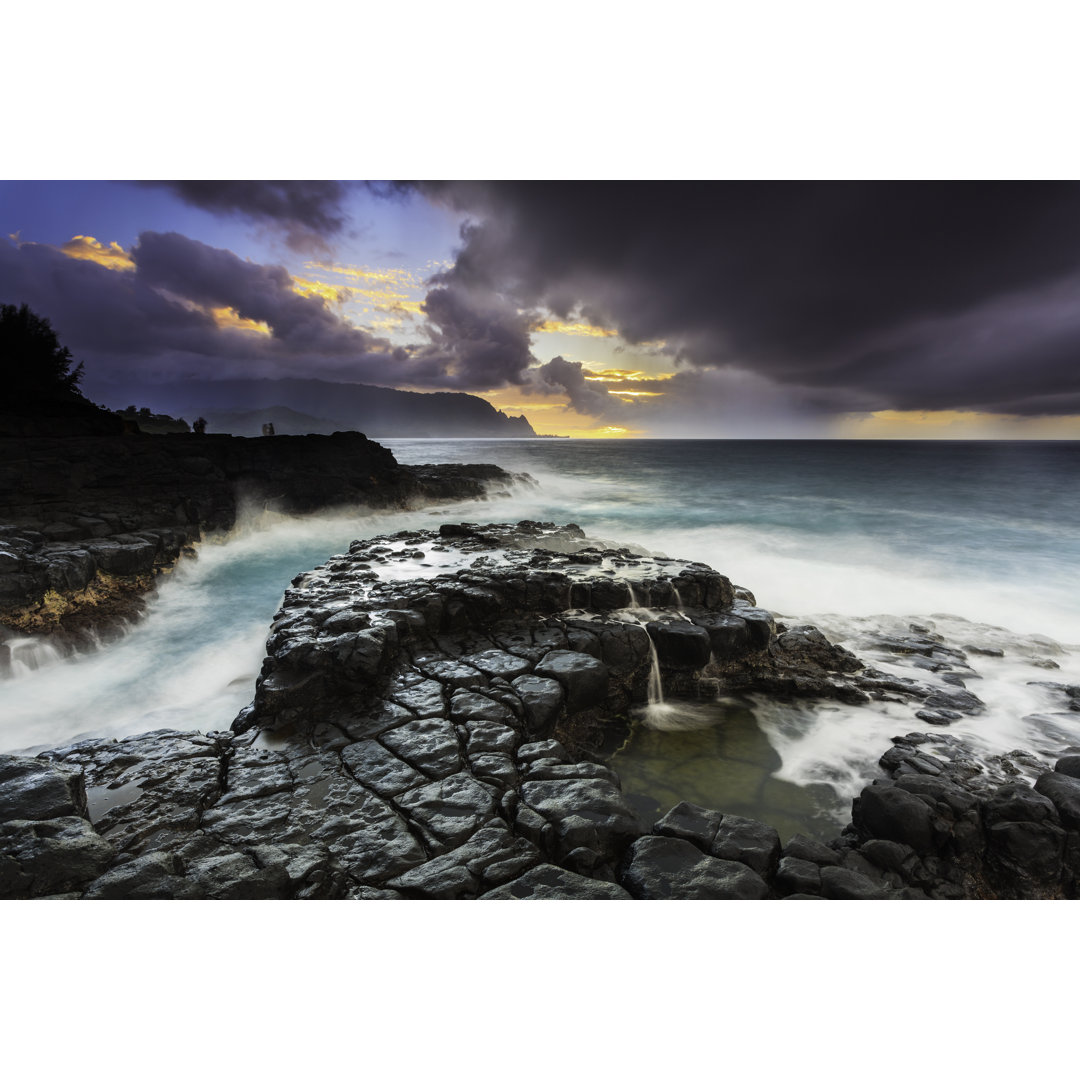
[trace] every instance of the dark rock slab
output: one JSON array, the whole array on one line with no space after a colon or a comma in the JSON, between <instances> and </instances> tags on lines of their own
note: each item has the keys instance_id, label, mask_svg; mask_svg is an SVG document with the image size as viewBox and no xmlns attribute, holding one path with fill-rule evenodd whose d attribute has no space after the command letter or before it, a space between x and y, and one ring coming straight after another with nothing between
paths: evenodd
<instances>
[{"instance_id":1,"label":"dark rock slab","mask_svg":"<svg viewBox=\"0 0 1080 1080\"><path fill-rule=\"evenodd\" d=\"M705 853L709 853L723 818L721 812L684 801L677 804L653 825L652 832L657 835L673 837L689 841Z\"/></svg>"},{"instance_id":2,"label":"dark rock slab","mask_svg":"<svg viewBox=\"0 0 1080 1080\"><path fill-rule=\"evenodd\" d=\"M730 899L741 900L759 900L768 898L769 890L765 882L744 864L710 857L704 854L691 842L674 837L644 836L631 846L626 867L620 877L621 882L634 899L653 900L681 899L688 900Z\"/></svg>"},{"instance_id":3,"label":"dark rock slab","mask_svg":"<svg viewBox=\"0 0 1080 1080\"><path fill-rule=\"evenodd\" d=\"M880 885L864 874L846 868L833 866L821 868L821 892L826 899L839 900L881 900L886 898L886 891Z\"/></svg>"},{"instance_id":4,"label":"dark rock slab","mask_svg":"<svg viewBox=\"0 0 1080 1080\"><path fill-rule=\"evenodd\" d=\"M545 736L552 731L561 713L565 696L562 686L557 680L533 675L523 675L513 680L512 684L524 707L527 732L532 736Z\"/></svg>"},{"instance_id":5,"label":"dark rock slab","mask_svg":"<svg viewBox=\"0 0 1080 1080\"><path fill-rule=\"evenodd\" d=\"M0 824L0 898L33 897L82 889L86 884L102 874L116 855L114 846L96 833L88 821L80 817L64 816L44 821L10 820Z\"/></svg>"},{"instance_id":6,"label":"dark rock slab","mask_svg":"<svg viewBox=\"0 0 1080 1080\"><path fill-rule=\"evenodd\" d=\"M777 870L781 852L781 844L777 830L756 820L732 814L724 814L709 850L710 854L716 858L741 862L748 866L767 882Z\"/></svg>"},{"instance_id":7,"label":"dark rock slab","mask_svg":"<svg viewBox=\"0 0 1080 1080\"><path fill-rule=\"evenodd\" d=\"M920 854L934 851L934 814L929 805L912 793L887 782L880 782L865 788L853 806L853 823L866 838L876 837L908 845Z\"/></svg>"},{"instance_id":8,"label":"dark rock slab","mask_svg":"<svg viewBox=\"0 0 1080 1080\"><path fill-rule=\"evenodd\" d=\"M553 827L555 840L554 856L561 860L578 848L590 849L603 859L611 861L619 857L628 844L642 833L643 828L618 789L610 781L603 779L563 779L524 782L521 788L522 801Z\"/></svg>"},{"instance_id":9,"label":"dark rock slab","mask_svg":"<svg viewBox=\"0 0 1080 1080\"><path fill-rule=\"evenodd\" d=\"M612 882L593 879L550 864L545 864L531 869L515 880L492 890L483 895L480 899L493 900L628 900L633 898L622 887Z\"/></svg>"},{"instance_id":10,"label":"dark rock slab","mask_svg":"<svg viewBox=\"0 0 1080 1080\"><path fill-rule=\"evenodd\" d=\"M1047 797L1056 807L1062 824L1069 830L1080 830L1080 780L1061 772L1050 772L1040 775L1035 784L1035 791Z\"/></svg>"},{"instance_id":11,"label":"dark rock slab","mask_svg":"<svg viewBox=\"0 0 1080 1080\"><path fill-rule=\"evenodd\" d=\"M561 685L565 693L567 711L573 713L602 704L607 697L609 681L608 669L601 661L584 653L565 650L552 650L535 669L535 675L553 679Z\"/></svg>"},{"instance_id":12,"label":"dark rock slab","mask_svg":"<svg viewBox=\"0 0 1080 1080\"><path fill-rule=\"evenodd\" d=\"M81 769L67 766L36 758L0 755L0 822L16 819L40 821L58 817L87 817L87 805L84 780Z\"/></svg>"},{"instance_id":13,"label":"dark rock slab","mask_svg":"<svg viewBox=\"0 0 1080 1080\"><path fill-rule=\"evenodd\" d=\"M424 830L443 850L460 844L496 814L497 795L495 789L478 781L468 771L458 773L411 790L398 797L394 802L412 820L422 826Z\"/></svg>"},{"instance_id":14,"label":"dark rock slab","mask_svg":"<svg viewBox=\"0 0 1080 1080\"><path fill-rule=\"evenodd\" d=\"M453 725L449 721L436 718L427 718L409 722L382 734L379 740L398 757L426 776L436 779L448 776L459 771L461 767L460 745Z\"/></svg>"}]
</instances>

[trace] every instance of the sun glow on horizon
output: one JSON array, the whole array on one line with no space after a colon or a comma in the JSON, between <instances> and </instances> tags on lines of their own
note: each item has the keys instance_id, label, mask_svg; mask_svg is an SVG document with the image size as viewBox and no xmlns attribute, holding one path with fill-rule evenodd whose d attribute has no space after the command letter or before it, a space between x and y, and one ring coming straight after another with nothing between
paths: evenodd
<instances>
[{"instance_id":1,"label":"sun glow on horizon","mask_svg":"<svg viewBox=\"0 0 1080 1080\"><path fill-rule=\"evenodd\" d=\"M880 410L867 414L847 414L834 421L829 437L860 439L989 439L995 440L1024 439L1071 440L1080 438L1080 415L1052 416L1029 416L961 410Z\"/></svg>"}]
</instances>

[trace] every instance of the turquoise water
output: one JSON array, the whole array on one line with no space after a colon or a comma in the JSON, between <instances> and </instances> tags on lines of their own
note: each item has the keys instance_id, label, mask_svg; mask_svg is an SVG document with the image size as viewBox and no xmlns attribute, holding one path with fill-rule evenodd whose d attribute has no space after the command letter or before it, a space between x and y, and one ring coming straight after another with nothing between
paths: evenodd
<instances>
[{"instance_id":1,"label":"turquoise water","mask_svg":"<svg viewBox=\"0 0 1080 1080\"><path fill-rule=\"evenodd\" d=\"M224 542L202 544L198 558L181 564L152 599L147 617L121 641L74 659L60 660L38 644L26 643L16 677L0 684L0 752L56 745L90 734L122 735L164 727L223 729L251 698L269 623L291 578L345 549L354 538L453 521L575 521L593 535L706 562L754 592L760 604L790 620L818 621L835 641L855 632L859 618L958 616L960 630L973 640L991 630L966 631L965 619L1073 645L1080 643L1080 445L1069 443L970 443L615 441L549 440L388 441L401 463L490 462L532 474L540 483L509 498L395 515L344 512L300 521L266 514L249 518ZM654 798L661 811L676 795L731 799L767 818L774 803L778 826L846 806L894 735L914 729L908 711L822 708L798 711L752 702L750 713L721 708L692 733L635 728L620 758L628 791ZM952 728L997 750L1036 743L1019 719L1049 704L1025 683L1042 675L1020 664L986 660L978 692L992 707L990 716ZM1070 648L1061 657L1060 681L1080 681L1080 653Z\"/></svg>"}]
</instances>

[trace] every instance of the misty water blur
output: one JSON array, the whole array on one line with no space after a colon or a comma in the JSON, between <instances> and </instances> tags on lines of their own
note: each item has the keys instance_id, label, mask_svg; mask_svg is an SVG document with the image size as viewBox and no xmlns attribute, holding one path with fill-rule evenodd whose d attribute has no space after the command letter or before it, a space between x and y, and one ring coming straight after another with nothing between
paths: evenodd
<instances>
[{"instance_id":1,"label":"misty water blur","mask_svg":"<svg viewBox=\"0 0 1080 1080\"><path fill-rule=\"evenodd\" d=\"M518 488L513 497L399 514L340 513L299 520L264 514L250 517L226 539L201 544L198 558L180 563L152 597L147 617L124 638L99 651L60 662L39 649L40 665L0 684L0 749L8 752L56 745L84 735L125 735L161 727L224 729L252 696L269 623L291 578L346 550L353 539L453 521L489 522L534 519L578 523L592 535L708 563L755 592L758 602L790 622L816 622L835 640L858 637L860 617L935 619L973 641L994 638L996 630L963 628L941 612L1002 629L1006 658L977 658L981 682L971 688L991 706L987 716L958 722L952 729L998 753L1021 745L1050 755L1054 739L1080 738L1067 723L1058 737L1024 722L1025 715L1052 707L1050 692L1026 685L1035 679L1080 682L1080 449L1074 444L597 441L593 440L388 440L401 463L490 462L535 476L538 488ZM669 724L641 725L641 745L654 761L656 746L678 759L675 737L685 742L686 768L700 770L702 746L719 762L729 762L736 731L759 787L809 815L848 803L894 735L919 728L909 709L891 705L788 707L757 700L688 714L679 703L665 702ZM1061 671L1033 669L1017 651L1017 635L1042 635L1066 646L1055 655ZM809 806L792 797L792 786L832 795ZM635 770L624 756L630 789Z\"/></svg>"}]
</instances>

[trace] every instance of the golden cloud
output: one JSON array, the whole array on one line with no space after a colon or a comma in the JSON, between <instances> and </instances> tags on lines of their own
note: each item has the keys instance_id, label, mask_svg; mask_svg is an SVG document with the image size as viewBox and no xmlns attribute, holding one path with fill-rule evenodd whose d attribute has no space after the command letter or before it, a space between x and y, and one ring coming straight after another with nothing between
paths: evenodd
<instances>
[{"instance_id":1,"label":"golden cloud","mask_svg":"<svg viewBox=\"0 0 1080 1080\"><path fill-rule=\"evenodd\" d=\"M651 382L664 381L674 377L674 372L648 373L638 370L614 369L607 369L597 372L590 369L585 369L587 373L584 377L586 381L615 383L630 382Z\"/></svg>"},{"instance_id":2,"label":"golden cloud","mask_svg":"<svg viewBox=\"0 0 1080 1080\"><path fill-rule=\"evenodd\" d=\"M310 270L320 271L362 281L378 283L395 288L417 289L423 285L422 279L414 271L402 268L382 269L375 269L365 266L344 266L336 264L319 262L308 262L304 266Z\"/></svg>"},{"instance_id":3,"label":"golden cloud","mask_svg":"<svg viewBox=\"0 0 1080 1080\"><path fill-rule=\"evenodd\" d=\"M218 307L209 309L217 327L221 329L230 329L267 335L271 334L271 329L267 323L246 318L240 315L233 307Z\"/></svg>"},{"instance_id":4,"label":"golden cloud","mask_svg":"<svg viewBox=\"0 0 1080 1080\"><path fill-rule=\"evenodd\" d=\"M77 235L58 249L64 254L72 258L94 262L114 270L127 271L135 269L135 264L129 254L116 242L105 245L92 236Z\"/></svg>"},{"instance_id":5,"label":"golden cloud","mask_svg":"<svg viewBox=\"0 0 1080 1080\"><path fill-rule=\"evenodd\" d=\"M292 277L292 290L302 296L317 296L329 303L338 304L345 302L355 290L348 286L332 285L322 282L304 278Z\"/></svg>"},{"instance_id":6,"label":"golden cloud","mask_svg":"<svg viewBox=\"0 0 1080 1080\"><path fill-rule=\"evenodd\" d=\"M561 333L575 336L592 337L617 337L617 331L607 328L594 326L590 324L570 323L548 319L533 328L533 332L546 333Z\"/></svg>"}]
</instances>

